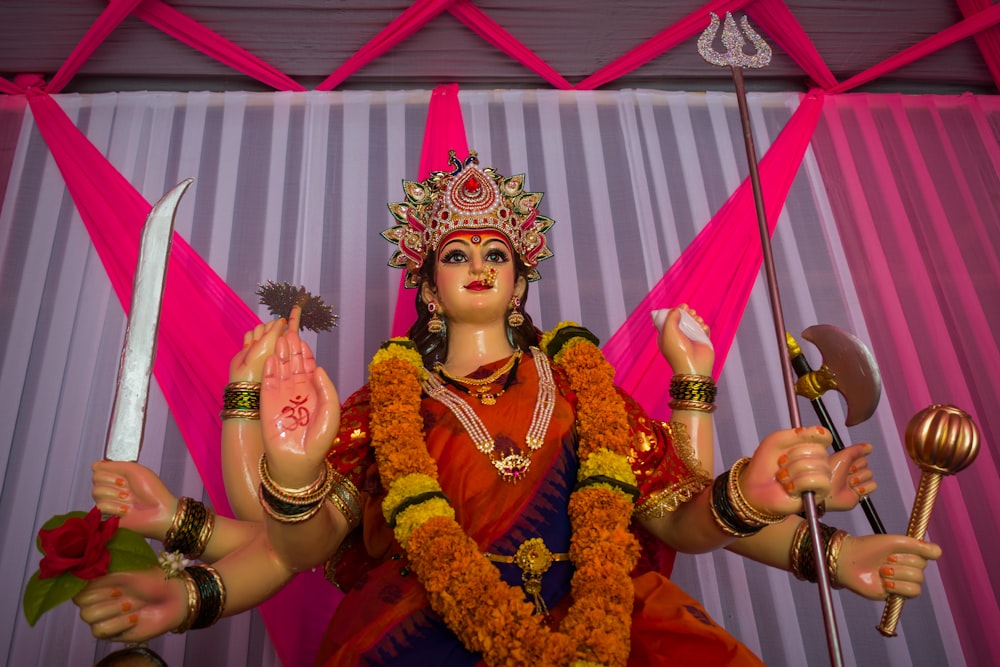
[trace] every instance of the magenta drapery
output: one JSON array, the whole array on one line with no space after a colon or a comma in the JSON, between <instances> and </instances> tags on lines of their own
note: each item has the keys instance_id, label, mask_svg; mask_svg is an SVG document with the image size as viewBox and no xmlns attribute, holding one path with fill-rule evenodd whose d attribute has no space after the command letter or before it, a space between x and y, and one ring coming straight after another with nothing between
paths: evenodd
<instances>
[{"instance_id":1,"label":"magenta drapery","mask_svg":"<svg viewBox=\"0 0 1000 667\"><path fill-rule=\"evenodd\" d=\"M489 17L478 7L468 0L457 0L450 8L450 13L485 40L536 73L555 88L564 90L571 89L572 85L552 67Z\"/></svg>"},{"instance_id":2,"label":"magenta drapery","mask_svg":"<svg viewBox=\"0 0 1000 667\"><path fill-rule=\"evenodd\" d=\"M304 87L277 69L160 0L143 0L135 11L135 15L171 36L213 58L278 90L295 91L305 91Z\"/></svg>"},{"instance_id":3,"label":"magenta drapery","mask_svg":"<svg viewBox=\"0 0 1000 667\"><path fill-rule=\"evenodd\" d=\"M916 97L849 95L831 97L824 111L822 150L818 150L830 201L848 262L855 270L860 302L867 321L879 323L869 328L873 350L881 366L893 370L882 378L893 401L893 414L899 434L904 432L911 415L936 402L952 403L970 413L986 435L997 430L995 372L1000 366L1000 349L986 308L997 304L977 300L976 270L967 257L983 250L990 256L989 235L997 220L975 204L975 189L996 184L990 180L1000 165L996 142L983 141L994 167L989 176L963 175L953 181L964 205L944 207L935 174L963 174L964 168L948 138L940 142L940 153L912 133L907 110L934 117L940 133L945 135L938 108ZM956 477L944 477L929 527L933 539L964 555L961 566L946 566L947 552L939 566L968 664L996 664L1000 658L1000 634L978 630L1000 627L1000 601L990 593L994 563L985 562L980 554L997 553L1000 521L991 509L975 516L971 513L1000 504L995 447L983 443L976 461ZM979 124L988 124L974 96L955 98L955 107L964 107ZM966 217L953 227L945 211L965 208ZM891 143L882 141L886 122L900 131ZM905 271L908 265L928 266L928 273ZM975 500L963 496L962 486L973 491ZM995 131L984 126L982 137L991 137ZM997 270L995 256L989 270ZM878 191L875 199L866 190ZM911 470L915 483L918 470Z\"/></svg>"},{"instance_id":4,"label":"magenta drapery","mask_svg":"<svg viewBox=\"0 0 1000 667\"><path fill-rule=\"evenodd\" d=\"M316 90L332 90L355 72L379 56L385 53L410 36L452 4L454 0L418 0L412 4L398 17L394 20L327 77L323 82L316 86Z\"/></svg>"},{"instance_id":5,"label":"magenta drapery","mask_svg":"<svg viewBox=\"0 0 1000 667\"><path fill-rule=\"evenodd\" d=\"M708 25L706 20L710 11L718 15L739 10L743 6L749 4L752 0L713 0L687 16L586 78L574 87L579 90L593 90L630 72L684 41L705 30Z\"/></svg>"},{"instance_id":6,"label":"magenta drapery","mask_svg":"<svg viewBox=\"0 0 1000 667\"><path fill-rule=\"evenodd\" d=\"M464 123L458 97L459 88L454 83L437 87L432 93L424 134L417 180L423 180L434 171L451 170L448 160L449 150L455 150L460 159L464 159L469 151ZM401 275L392 328L392 337L404 336L416 319L413 290L407 290L404 285L405 275Z\"/></svg>"},{"instance_id":7,"label":"magenta drapery","mask_svg":"<svg viewBox=\"0 0 1000 667\"><path fill-rule=\"evenodd\" d=\"M973 35L987 66L993 77L995 85L1000 89L1000 27L993 26ZM957 0L957 4L964 17L968 18L979 12L989 9L993 4L992 0Z\"/></svg>"},{"instance_id":8,"label":"magenta drapery","mask_svg":"<svg viewBox=\"0 0 1000 667\"><path fill-rule=\"evenodd\" d=\"M848 91L926 56L959 40L973 35L995 80L1000 81L1000 30L994 26L1000 19L1000 7L987 0L957 0L966 19L839 84L784 0L712 0L583 80L574 86L469 0L417 0L317 86L316 90L332 90L354 73L410 36L446 9L480 36L558 89L592 90L625 75L702 31L709 11L721 15L745 7L762 29L801 67L817 87L833 94ZM83 38L49 84L49 93L61 90L103 39L130 13L205 54L278 90L305 91L303 86L265 62L160 0L109 0L110 4ZM15 94L21 91L8 81L0 78L0 93Z\"/></svg>"},{"instance_id":9,"label":"magenta drapery","mask_svg":"<svg viewBox=\"0 0 1000 667\"><path fill-rule=\"evenodd\" d=\"M185 241L175 233L164 295L154 374L216 510L231 516L222 479L220 451L221 425L218 415L221 405L221 389L228 380L228 359L218 349L238 349L244 332L259 323L259 319ZM50 149L123 307L127 313L131 300L132 277L137 259L141 226L151 207L86 138L50 96L33 89L27 97L36 124ZM259 608L284 665L310 664L340 595L317 572L303 573L280 593Z\"/></svg>"},{"instance_id":10,"label":"magenta drapery","mask_svg":"<svg viewBox=\"0 0 1000 667\"><path fill-rule=\"evenodd\" d=\"M650 311L687 303L697 311L711 328L716 357L713 376L718 377L724 365L762 262L762 251L750 181L746 180L732 195L604 346L605 354L616 369L616 383L631 394L653 417L664 418L669 412L662 379L672 373L659 351ZM820 117L825 96L817 92L804 97L799 107L760 162L759 169L769 230L772 234L791 186Z\"/></svg>"},{"instance_id":11,"label":"magenta drapery","mask_svg":"<svg viewBox=\"0 0 1000 667\"><path fill-rule=\"evenodd\" d=\"M51 94L60 92L97 48L124 19L132 13L142 0L110 0L108 7L104 10L46 86L46 90Z\"/></svg>"},{"instance_id":12,"label":"magenta drapery","mask_svg":"<svg viewBox=\"0 0 1000 667\"><path fill-rule=\"evenodd\" d=\"M1000 22L1000 5L994 5L989 8L977 13L906 49L885 60L881 63L848 79L828 90L832 93L846 92L926 56Z\"/></svg>"},{"instance_id":13,"label":"magenta drapery","mask_svg":"<svg viewBox=\"0 0 1000 667\"><path fill-rule=\"evenodd\" d=\"M746 8L759 28L780 47L799 65L818 87L828 89L836 85L837 81L802 27L783 0L756 0Z\"/></svg>"}]
</instances>

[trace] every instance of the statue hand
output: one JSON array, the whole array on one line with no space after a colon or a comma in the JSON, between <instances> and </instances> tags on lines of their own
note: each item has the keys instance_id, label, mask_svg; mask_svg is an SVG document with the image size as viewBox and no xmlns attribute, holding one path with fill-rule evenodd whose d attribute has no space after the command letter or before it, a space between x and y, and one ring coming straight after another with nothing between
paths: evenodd
<instances>
[{"instance_id":1,"label":"statue hand","mask_svg":"<svg viewBox=\"0 0 1000 667\"><path fill-rule=\"evenodd\" d=\"M675 374L688 374L711 375L715 357L714 350L709 338L710 330L701 317L691 308L684 303L677 308L652 312L655 323L659 330L658 344L661 352L670 365ZM686 324L682 322L682 312L692 317Z\"/></svg>"},{"instance_id":2,"label":"statue hand","mask_svg":"<svg viewBox=\"0 0 1000 667\"><path fill-rule=\"evenodd\" d=\"M339 427L340 409L337 393L325 371L317 366L311 348L299 338L297 331L290 329L277 341L275 354L266 360L261 393L261 426L269 470L274 481L283 487L296 488L308 485L316 479L327 453L331 447Z\"/></svg>"},{"instance_id":3,"label":"statue hand","mask_svg":"<svg viewBox=\"0 0 1000 667\"><path fill-rule=\"evenodd\" d=\"M760 512L773 515L788 515L802 511L801 493L813 490L817 504L829 494L831 486L831 473L827 451L832 439L830 432L818 426L778 431L766 437L759 446L740 477L739 486L747 502Z\"/></svg>"},{"instance_id":4,"label":"statue hand","mask_svg":"<svg viewBox=\"0 0 1000 667\"><path fill-rule=\"evenodd\" d=\"M842 548L837 569L837 580L848 589L866 598L874 600L885 600L889 594L896 594L909 599L920 594L927 562L941 557L941 548L937 545L901 535L871 535L867 536L847 536Z\"/></svg>"},{"instance_id":5,"label":"statue hand","mask_svg":"<svg viewBox=\"0 0 1000 667\"><path fill-rule=\"evenodd\" d=\"M153 471L137 463L104 460L93 463L92 495L98 508L105 514L120 517L120 526L136 531L145 537L163 541L170 526L177 507L177 500Z\"/></svg>"},{"instance_id":6,"label":"statue hand","mask_svg":"<svg viewBox=\"0 0 1000 667\"><path fill-rule=\"evenodd\" d=\"M231 361L229 378L231 382L242 381L261 382L263 375L264 363L269 356L274 353L277 340L289 330L298 331L301 309L297 306L293 306L288 320L281 318L257 325L254 329L246 332L242 349L236 353Z\"/></svg>"},{"instance_id":7,"label":"statue hand","mask_svg":"<svg viewBox=\"0 0 1000 667\"><path fill-rule=\"evenodd\" d=\"M877 488L873 472L868 465L866 456L872 452L871 444L864 443L850 446L830 456L830 467L832 471L832 484L830 492L825 501L827 510L834 511L847 511L857 506L861 498L867 496Z\"/></svg>"},{"instance_id":8,"label":"statue hand","mask_svg":"<svg viewBox=\"0 0 1000 667\"><path fill-rule=\"evenodd\" d=\"M91 626L91 631L95 638L126 642L140 642L169 632L179 627L187 617L187 593L182 579L176 578L167 579L162 569L157 567L138 571L113 573L89 582L85 588L72 599L79 608L81 619Z\"/></svg>"}]
</instances>

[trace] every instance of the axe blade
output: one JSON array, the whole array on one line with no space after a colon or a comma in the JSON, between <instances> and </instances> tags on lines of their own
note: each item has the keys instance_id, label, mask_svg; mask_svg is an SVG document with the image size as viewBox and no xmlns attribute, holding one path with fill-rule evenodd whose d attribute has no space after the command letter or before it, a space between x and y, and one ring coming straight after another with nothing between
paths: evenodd
<instances>
[{"instance_id":1,"label":"axe blade","mask_svg":"<svg viewBox=\"0 0 1000 667\"><path fill-rule=\"evenodd\" d=\"M803 330L802 337L815 345L821 352L824 364L836 379L837 388L847 403L846 426L853 426L863 422L872 416L880 400L882 386L880 374L873 355L865 344L853 334L832 325L818 324Z\"/></svg>"}]
</instances>

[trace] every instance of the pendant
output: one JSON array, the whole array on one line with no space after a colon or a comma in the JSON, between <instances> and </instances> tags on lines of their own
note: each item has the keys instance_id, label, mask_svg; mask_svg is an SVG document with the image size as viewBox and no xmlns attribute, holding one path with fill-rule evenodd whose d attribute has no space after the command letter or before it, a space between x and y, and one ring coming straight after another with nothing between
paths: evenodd
<instances>
[{"instance_id":1,"label":"pendant","mask_svg":"<svg viewBox=\"0 0 1000 667\"><path fill-rule=\"evenodd\" d=\"M506 482L515 484L521 480L527 473L530 466L530 458L522 454L512 453L500 459L493 459L492 463L497 470L501 478Z\"/></svg>"}]
</instances>

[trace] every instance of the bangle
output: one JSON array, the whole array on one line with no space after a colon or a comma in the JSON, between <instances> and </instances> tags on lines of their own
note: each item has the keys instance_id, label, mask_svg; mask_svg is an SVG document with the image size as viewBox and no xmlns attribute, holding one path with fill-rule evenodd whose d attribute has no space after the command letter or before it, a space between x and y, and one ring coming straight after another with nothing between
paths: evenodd
<instances>
[{"instance_id":1,"label":"bangle","mask_svg":"<svg viewBox=\"0 0 1000 667\"><path fill-rule=\"evenodd\" d=\"M725 533L731 536L739 538L750 536L755 534L761 530L762 526L749 525L736 514L731 506L727 488L730 471L725 471L718 476L712 486L710 508L714 519L718 527Z\"/></svg>"},{"instance_id":2,"label":"bangle","mask_svg":"<svg viewBox=\"0 0 1000 667\"><path fill-rule=\"evenodd\" d=\"M360 524L362 515L360 496L356 487L349 479L335 470L331 470L334 480L328 497L347 520L350 531Z\"/></svg>"},{"instance_id":3,"label":"bangle","mask_svg":"<svg viewBox=\"0 0 1000 667\"><path fill-rule=\"evenodd\" d=\"M332 465L328 460L324 461L324 468L315 481L304 487L292 489L279 486L271 478L267 464L266 455L262 455L259 462L259 473L261 481L259 489L259 496L262 507L271 518L283 523L297 523L307 520L319 512L325 498L330 495L334 480L334 471Z\"/></svg>"},{"instance_id":4,"label":"bangle","mask_svg":"<svg viewBox=\"0 0 1000 667\"><path fill-rule=\"evenodd\" d=\"M259 498L262 508L269 517L281 523L299 523L309 519L319 512L323 504L323 498L308 504L290 503L274 496L262 484L259 488Z\"/></svg>"},{"instance_id":5,"label":"bangle","mask_svg":"<svg viewBox=\"0 0 1000 667\"><path fill-rule=\"evenodd\" d=\"M228 383L224 390L223 403L223 409L220 414L221 419L259 419L261 382L253 382L241 381Z\"/></svg>"},{"instance_id":6,"label":"bangle","mask_svg":"<svg viewBox=\"0 0 1000 667\"><path fill-rule=\"evenodd\" d=\"M715 411L717 407L714 403L692 400L672 399L668 405L673 410L684 410L697 411L711 413Z\"/></svg>"},{"instance_id":7,"label":"bangle","mask_svg":"<svg viewBox=\"0 0 1000 667\"><path fill-rule=\"evenodd\" d=\"M848 535L847 531L837 530L833 535L826 547L826 561L830 583L833 588L837 589L841 589L845 587L840 581L837 572L842 549Z\"/></svg>"},{"instance_id":8,"label":"bangle","mask_svg":"<svg viewBox=\"0 0 1000 667\"><path fill-rule=\"evenodd\" d=\"M174 551L182 553L188 558L195 559L201 556L214 531L215 515L213 511L201 502L187 497L181 497L169 528L163 541L164 548L168 551Z\"/></svg>"},{"instance_id":9,"label":"bangle","mask_svg":"<svg viewBox=\"0 0 1000 667\"><path fill-rule=\"evenodd\" d=\"M226 590L221 577L213 567L206 565L198 565L186 567L182 576L186 589L188 601L188 613L185 620L174 632L180 634L192 629L200 629L209 627L218 621L222 616L226 602Z\"/></svg>"},{"instance_id":10,"label":"bangle","mask_svg":"<svg viewBox=\"0 0 1000 667\"><path fill-rule=\"evenodd\" d=\"M790 554L790 570L799 579L815 583L817 579L817 563L807 522L802 521L793 536ZM820 539L824 553L824 562L828 571L836 571L839 562L840 552L847 533L825 524L819 523ZM837 535L843 533L842 537Z\"/></svg>"},{"instance_id":11,"label":"bangle","mask_svg":"<svg viewBox=\"0 0 1000 667\"><path fill-rule=\"evenodd\" d=\"M786 518L784 515L766 514L757 510L745 499L739 486L739 478L751 459L747 456L736 461L730 470L727 483L727 490L731 506L737 516L745 523L749 525L763 526L781 522Z\"/></svg>"},{"instance_id":12,"label":"bangle","mask_svg":"<svg viewBox=\"0 0 1000 667\"><path fill-rule=\"evenodd\" d=\"M185 619L177 628L171 631L177 634L182 634L188 631L192 626L200 611L200 598L197 586L186 569L179 575L184 584L187 598L187 607L188 611Z\"/></svg>"},{"instance_id":13,"label":"bangle","mask_svg":"<svg viewBox=\"0 0 1000 667\"><path fill-rule=\"evenodd\" d=\"M689 374L677 374L672 377L669 392L671 398L679 400L688 400L713 404L716 394L717 388L712 376Z\"/></svg>"}]
</instances>

